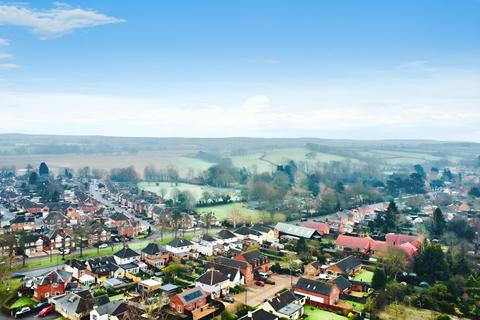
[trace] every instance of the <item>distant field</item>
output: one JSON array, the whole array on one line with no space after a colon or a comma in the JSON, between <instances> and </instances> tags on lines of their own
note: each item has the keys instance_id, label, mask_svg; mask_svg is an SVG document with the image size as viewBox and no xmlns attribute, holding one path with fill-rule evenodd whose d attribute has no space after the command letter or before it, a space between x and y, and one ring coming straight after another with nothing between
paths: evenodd
<instances>
[{"instance_id":1,"label":"distant field","mask_svg":"<svg viewBox=\"0 0 480 320\"><path fill-rule=\"evenodd\" d=\"M257 152L242 156L235 156L231 157L234 165L238 167L245 167L248 169L256 168L258 172L275 171L275 164L284 164L291 160L298 162L301 161L305 161L313 164L317 162L345 161L348 159L356 163L358 160L326 153L316 152L314 158L308 160L306 155L311 151L305 148L279 148L277 149L268 149L264 152Z\"/></svg>"},{"instance_id":2,"label":"distant field","mask_svg":"<svg viewBox=\"0 0 480 320\"><path fill-rule=\"evenodd\" d=\"M242 215L242 221L247 222L261 222L264 216L270 218L270 213L264 211L252 209L247 208L243 203L232 203L232 204L204 207L198 208L197 212L213 212L217 218L217 219L221 221L230 219L229 214L231 210L235 208L239 209Z\"/></svg>"},{"instance_id":3,"label":"distant field","mask_svg":"<svg viewBox=\"0 0 480 320\"><path fill-rule=\"evenodd\" d=\"M178 183L178 184L167 182L140 182L137 186L141 189L149 191L156 193L160 195L162 193L162 189L166 191L166 197L171 198L173 190L177 189L181 191L187 191L191 192L196 199L200 199L204 191L228 193L232 198L236 200L240 195L240 190L236 189L228 188L218 188L207 186L196 185L183 183Z\"/></svg>"}]
</instances>

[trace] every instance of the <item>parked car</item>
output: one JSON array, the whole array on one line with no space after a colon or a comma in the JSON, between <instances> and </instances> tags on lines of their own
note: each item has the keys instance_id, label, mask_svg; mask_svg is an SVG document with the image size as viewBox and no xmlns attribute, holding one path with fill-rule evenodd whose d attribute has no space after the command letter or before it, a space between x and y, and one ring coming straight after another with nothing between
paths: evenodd
<instances>
[{"instance_id":1,"label":"parked car","mask_svg":"<svg viewBox=\"0 0 480 320\"><path fill-rule=\"evenodd\" d=\"M106 248L109 246L105 243L104 244L100 244L98 247L99 249Z\"/></svg>"},{"instance_id":2,"label":"parked car","mask_svg":"<svg viewBox=\"0 0 480 320\"><path fill-rule=\"evenodd\" d=\"M19 272L15 273L12 275L12 278L17 279L24 278L25 276L25 274L21 273L17 273Z\"/></svg>"},{"instance_id":3,"label":"parked car","mask_svg":"<svg viewBox=\"0 0 480 320\"><path fill-rule=\"evenodd\" d=\"M32 309L29 307L24 307L22 308L15 313L15 317L17 317L23 314L27 313Z\"/></svg>"},{"instance_id":4,"label":"parked car","mask_svg":"<svg viewBox=\"0 0 480 320\"><path fill-rule=\"evenodd\" d=\"M236 300L232 297L230 296L226 296L222 298L222 301L230 303L234 303L235 301Z\"/></svg>"},{"instance_id":5,"label":"parked car","mask_svg":"<svg viewBox=\"0 0 480 320\"><path fill-rule=\"evenodd\" d=\"M264 287L265 283L266 282L261 281L257 280L259 281L255 281L255 285L262 287Z\"/></svg>"},{"instance_id":6,"label":"parked car","mask_svg":"<svg viewBox=\"0 0 480 320\"><path fill-rule=\"evenodd\" d=\"M51 313L53 311L53 307L50 305L47 306L41 310L38 314L39 317L44 317Z\"/></svg>"},{"instance_id":7,"label":"parked car","mask_svg":"<svg viewBox=\"0 0 480 320\"><path fill-rule=\"evenodd\" d=\"M70 254L70 250L69 248L63 249L65 248L59 248L58 250L60 254Z\"/></svg>"}]
</instances>

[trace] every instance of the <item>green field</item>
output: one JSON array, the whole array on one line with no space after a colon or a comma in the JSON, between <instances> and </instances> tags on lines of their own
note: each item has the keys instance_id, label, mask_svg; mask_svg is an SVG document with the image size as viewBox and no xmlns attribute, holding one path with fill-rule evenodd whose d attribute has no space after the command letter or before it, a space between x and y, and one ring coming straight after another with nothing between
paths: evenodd
<instances>
[{"instance_id":1,"label":"green field","mask_svg":"<svg viewBox=\"0 0 480 320\"><path fill-rule=\"evenodd\" d=\"M357 274L354 278L355 281L361 281L369 283L373 282L372 281L374 272L366 270L362 270L361 272Z\"/></svg>"},{"instance_id":2,"label":"green field","mask_svg":"<svg viewBox=\"0 0 480 320\"><path fill-rule=\"evenodd\" d=\"M383 160L390 164L411 164L424 163L430 161L437 161L441 159L441 157L431 155L430 153L424 153L417 151L408 152L410 151L385 150L370 150L368 151L358 152L362 155L367 156L374 158Z\"/></svg>"},{"instance_id":3,"label":"green field","mask_svg":"<svg viewBox=\"0 0 480 320\"><path fill-rule=\"evenodd\" d=\"M223 205L204 207L198 208L198 212L202 213L203 212L213 212L217 218L217 219L221 221L230 219L229 214L232 209L239 209L243 217L242 221L247 222L259 222L263 220L267 220L271 218L271 214L265 211L247 208L243 203L233 203L229 204Z\"/></svg>"},{"instance_id":4,"label":"green field","mask_svg":"<svg viewBox=\"0 0 480 320\"><path fill-rule=\"evenodd\" d=\"M163 190L166 192L166 197L171 199L173 190L177 189L181 191L190 191L197 201L200 199L204 191L212 192L227 193L231 196L234 201L238 200L240 193L239 189L225 188L218 188L207 186L190 184L182 183L158 182L141 182L137 184L140 189L150 191L155 193L161 195Z\"/></svg>"},{"instance_id":5,"label":"green field","mask_svg":"<svg viewBox=\"0 0 480 320\"><path fill-rule=\"evenodd\" d=\"M349 318L342 316L335 313L324 310L314 307L310 305L305 305L305 313L308 314L308 317L304 319L309 320L344 320ZM312 310L310 309L315 308Z\"/></svg>"}]
</instances>

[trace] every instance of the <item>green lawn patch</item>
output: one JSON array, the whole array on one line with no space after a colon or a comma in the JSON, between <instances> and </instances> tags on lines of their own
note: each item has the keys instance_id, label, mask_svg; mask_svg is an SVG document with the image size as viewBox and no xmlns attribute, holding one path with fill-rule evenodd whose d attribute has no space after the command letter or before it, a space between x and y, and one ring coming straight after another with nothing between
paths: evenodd
<instances>
[{"instance_id":1,"label":"green lawn patch","mask_svg":"<svg viewBox=\"0 0 480 320\"><path fill-rule=\"evenodd\" d=\"M349 318L342 316L335 313L320 309L316 307L314 307L310 305L305 305L305 313L309 316L304 319L308 320L344 320Z\"/></svg>"},{"instance_id":2,"label":"green lawn patch","mask_svg":"<svg viewBox=\"0 0 480 320\"><path fill-rule=\"evenodd\" d=\"M36 302L31 299L31 298L23 296L16 300L10 307L12 309L18 309L29 306L35 306L36 304Z\"/></svg>"},{"instance_id":3,"label":"green lawn patch","mask_svg":"<svg viewBox=\"0 0 480 320\"><path fill-rule=\"evenodd\" d=\"M110 302L111 301L115 301L124 299L125 295L123 293L121 294L116 295L109 297Z\"/></svg>"},{"instance_id":4,"label":"green lawn patch","mask_svg":"<svg viewBox=\"0 0 480 320\"><path fill-rule=\"evenodd\" d=\"M364 304L361 303L348 300L345 300L346 302L352 306L354 310L359 311L363 311L364 307Z\"/></svg>"},{"instance_id":5,"label":"green lawn patch","mask_svg":"<svg viewBox=\"0 0 480 320\"><path fill-rule=\"evenodd\" d=\"M165 192L167 198L171 198L173 190L177 189L181 191L189 191L198 201L201 197L203 192L206 191L213 193L215 192L220 193L228 193L234 200L240 196L240 190L231 188L219 188L208 186L183 183L159 182L147 182L139 182L138 185L139 189L150 191L160 195Z\"/></svg>"},{"instance_id":6,"label":"green lawn patch","mask_svg":"<svg viewBox=\"0 0 480 320\"><path fill-rule=\"evenodd\" d=\"M254 221L252 222L257 222L271 217L270 213L265 211L247 208L244 203L231 203L231 204L212 206L198 208L197 211L201 213L204 212L213 212L217 218L217 219L221 221L226 220L230 220L229 215L232 209L239 209L244 221L249 222ZM279 214L282 215L284 218L284 214Z\"/></svg>"},{"instance_id":7,"label":"green lawn patch","mask_svg":"<svg viewBox=\"0 0 480 320\"><path fill-rule=\"evenodd\" d=\"M355 276L353 280L358 281L366 282L371 284L372 282L374 272L366 270L363 270Z\"/></svg>"}]
</instances>

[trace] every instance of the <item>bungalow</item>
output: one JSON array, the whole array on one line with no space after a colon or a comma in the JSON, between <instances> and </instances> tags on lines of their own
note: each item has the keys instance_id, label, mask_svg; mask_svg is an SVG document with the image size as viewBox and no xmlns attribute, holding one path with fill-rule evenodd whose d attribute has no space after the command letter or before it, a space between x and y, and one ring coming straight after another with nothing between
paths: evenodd
<instances>
[{"instance_id":1,"label":"bungalow","mask_svg":"<svg viewBox=\"0 0 480 320\"><path fill-rule=\"evenodd\" d=\"M96 277L98 282L102 282L112 277L115 278L125 278L125 271L116 264L116 259L112 256L106 256L108 257L103 257L88 259L86 264L87 266L88 273Z\"/></svg>"},{"instance_id":2,"label":"bungalow","mask_svg":"<svg viewBox=\"0 0 480 320\"><path fill-rule=\"evenodd\" d=\"M339 300L340 292L339 288L332 284L310 279L304 278L300 278L295 286L294 291L295 294L306 298L307 302L314 305L320 305L324 304L328 305L332 305L336 304Z\"/></svg>"},{"instance_id":3,"label":"bungalow","mask_svg":"<svg viewBox=\"0 0 480 320\"><path fill-rule=\"evenodd\" d=\"M239 240L238 236L237 236L233 233L225 228L217 233L216 237L218 240L220 244L226 244L236 242Z\"/></svg>"},{"instance_id":4,"label":"bungalow","mask_svg":"<svg viewBox=\"0 0 480 320\"><path fill-rule=\"evenodd\" d=\"M194 248L194 244L190 241L186 239L181 238L177 238L170 242L166 245L166 250L176 256L181 256L189 254Z\"/></svg>"},{"instance_id":5,"label":"bungalow","mask_svg":"<svg viewBox=\"0 0 480 320\"><path fill-rule=\"evenodd\" d=\"M305 298L299 298L291 291L285 291L279 294L276 294L274 298L268 300L263 303L263 309L266 311L274 314L280 318L285 319L289 319L296 320L301 318L304 313L304 308Z\"/></svg>"},{"instance_id":6,"label":"bungalow","mask_svg":"<svg viewBox=\"0 0 480 320\"><path fill-rule=\"evenodd\" d=\"M352 283L349 280L342 276L339 276L335 278L328 282L334 285L340 290L340 294L347 293L349 292L351 287L352 287Z\"/></svg>"},{"instance_id":7,"label":"bungalow","mask_svg":"<svg viewBox=\"0 0 480 320\"><path fill-rule=\"evenodd\" d=\"M214 270L209 270L199 277L195 282L195 286L203 289L207 293L211 294L212 298L217 298L223 296L228 295L230 286L230 282L229 277L222 273Z\"/></svg>"},{"instance_id":8,"label":"bungalow","mask_svg":"<svg viewBox=\"0 0 480 320\"><path fill-rule=\"evenodd\" d=\"M138 253L131 249L127 247L126 247L114 254L114 257L116 264L121 265L131 263L136 263L136 262L140 261L141 257Z\"/></svg>"},{"instance_id":9,"label":"bungalow","mask_svg":"<svg viewBox=\"0 0 480 320\"><path fill-rule=\"evenodd\" d=\"M331 265L326 268L326 272L329 274L338 276L344 274L351 276L352 276L361 270L362 266L361 262L355 257L353 256L349 256Z\"/></svg>"},{"instance_id":10,"label":"bungalow","mask_svg":"<svg viewBox=\"0 0 480 320\"><path fill-rule=\"evenodd\" d=\"M304 226L298 226L286 223L279 222L275 227L275 235L278 240L280 237L285 236L297 238L314 239L318 239L321 237L320 233L316 230L312 228L302 227Z\"/></svg>"},{"instance_id":11,"label":"bungalow","mask_svg":"<svg viewBox=\"0 0 480 320\"><path fill-rule=\"evenodd\" d=\"M234 258L235 260L247 262L248 264L252 266L252 270L258 272L268 272L269 270L269 259L258 250L254 250L246 252L236 255Z\"/></svg>"},{"instance_id":12,"label":"bungalow","mask_svg":"<svg viewBox=\"0 0 480 320\"><path fill-rule=\"evenodd\" d=\"M64 294L66 286L71 282L72 278L72 274L69 272L61 270L54 270L47 273L41 277L34 283L33 288L34 293L32 298L36 301L40 301L46 298L53 297Z\"/></svg>"},{"instance_id":13,"label":"bungalow","mask_svg":"<svg viewBox=\"0 0 480 320\"><path fill-rule=\"evenodd\" d=\"M127 275L127 273L131 275L135 275L135 274L139 273L140 269L139 265L134 263L128 263L124 264L121 264L117 266L124 270L126 275Z\"/></svg>"},{"instance_id":14,"label":"bungalow","mask_svg":"<svg viewBox=\"0 0 480 320\"><path fill-rule=\"evenodd\" d=\"M52 305L55 311L67 319L74 320L79 320L89 316L90 312L93 308L94 303L93 298L89 290L82 291L76 292L71 292L64 295L58 297L50 298L49 301Z\"/></svg>"},{"instance_id":15,"label":"bungalow","mask_svg":"<svg viewBox=\"0 0 480 320\"><path fill-rule=\"evenodd\" d=\"M187 310L191 312L197 309L201 308L207 304L207 298L209 294L199 287L194 288L185 290L181 293L174 295L170 300L170 307L178 313L183 315Z\"/></svg>"},{"instance_id":16,"label":"bungalow","mask_svg":"<svg viewBox=\"0 0 480 320\"><path fill-rule=\"evenodd\" d=\"M371 249L372 245L374 241L371 237L359 237L343 235L342 234L337 237L335 245L336 249L342 251L346 249L353 251L365 253L369 253Z\"/></svg>"},{"instance_id":17,"label":"bungalow","mask_svg":"<svg viewBox=\"0 0 480 320\"><path fill-rule=\"evenodd\" d=\"M159 246L155 243L149 243L145 248L141 250L141 260L143 261L148 265L158 268L160 268L166 265L170 259L170 254L165 250L161 250Z\"/></svg>"},{"instance_id":18,"label":"bungalow","mask_svg":"<svg viewBox=\"0 0 480 320\"><path fill-rule=\"evenodd\" d=\"M90 320L119 320L123 319L123 315L128 311L128 307L123 300L116 300L101 305L96 307L90 311Z\"/></svg>"}]
</instances>

